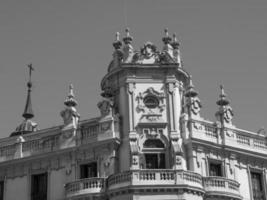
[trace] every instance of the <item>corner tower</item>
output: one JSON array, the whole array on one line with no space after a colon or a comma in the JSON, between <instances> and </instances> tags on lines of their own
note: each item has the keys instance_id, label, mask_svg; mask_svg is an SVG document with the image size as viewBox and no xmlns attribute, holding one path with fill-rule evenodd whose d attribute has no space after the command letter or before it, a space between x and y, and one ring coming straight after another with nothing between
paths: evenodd
<instances>
[{"instance_id":1,"label":"corner tower","mask_svg":"<svg viewBox=\"0 0 267 200\"><path fill-rule=\"evenodd\" d=\"M175 35L171 38L166 28L163 39L163 45L162 51L158 51L156 46L151 42L146 42L139 51L134 50L132 43L133 39L130 34L129 29L126 29L126 33L122 43L119 37L119 33L116 34L116 39L113 44L114 48L113 59L108 68L108 72L104 77L101 83L102 96L113 102L114 113L119 116L121 125L121 145L118 151L119 166L119 170L123 171L131 169L157 169L161 168L172 169L186 169L186 165L183 148L183 142L180 129L180 117L183 111L184 91L189 82L189 74L183 69L180 56L179 45Z\"/></svg>"}]
</instances>

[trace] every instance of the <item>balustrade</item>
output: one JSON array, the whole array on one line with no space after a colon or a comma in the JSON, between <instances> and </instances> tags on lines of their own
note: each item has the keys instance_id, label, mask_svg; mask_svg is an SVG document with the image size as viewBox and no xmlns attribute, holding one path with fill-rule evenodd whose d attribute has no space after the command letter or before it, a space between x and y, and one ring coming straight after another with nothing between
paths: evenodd
<instances>
[{"instance_id":1,"label":"balustrade","mask_svg":"<svg viewBox=\"0 0 267 200\"><path fill-rule=\"evenodd\" d=\"M236 128L228 128L226 127L222 130L224 130L226 134L221 139L225 141L221 144L224 144L229 146L233 146L236 148L246 148L246 150L257 151L261 152L267 150L267 139L264 135L260 135L257 133L251 132ZM193 129L192 137L216 143L220 142L221 143L218 139L217 128L213 123L208 121L204 121L192 120L192 123L198 124L196 126L196 132L195 134ZM201 127L203 128L198 128Z\"/></svg>"},{"instance_id":2,"label":"balustrade","mask_svg":"<svg viewBox=\"0 0 267 200\"><path fill-rule=\"evenodd\" d=\"M196 173L189 171L178 170L158 169L145 169L141 170L136 170L124 172L110 176L108 179L108 185L109 187L117 184L118 186L123 183L128 182L128 184L137 185L145 185L149 184L153 185L158 184L158 185L173 184L173 185L178 184L189 184L196 185L200 187L202 187L202 176Z\"/></svg>"},{"instance_id":3,"label":"balustrade","mask_svg":"<svg viewBox=\"0 0 267 200\"><path fill-rule=\"evenodd\" d=\"M223 195L225 193L226 196L230 194L237 196L240 196L239 189L239 185L240 185L237 181L228 179L223 177L203 177L203 186L208 196L209 192L212 192L213 194L217 192L221 194L219 195Z\"/></svg>"},{"instance_id":4,"label":"balustrade","mask_svg":"<svg viewBox=\"0 0 267 200\"><path fill-rule=\"evenodd\" d=\"M78 195L86 193L98 193L105 189L105 178L85 178L87 179L82 179L69 183L65 185L66 196L69 197L74 195Z\"/></svg>"},{"instance_id":5,"label":"balustrade","mask_svg":"<svg viewBox=\"0 0 267 200\"><path fill-rule=\"evenodd\" d=\"M191 171L178 170L166 169L142 169L140 170L135 170L127 171L116 174L110 175L107 179L103 178L92 178L82 179L66 184L65 189L67 198L72 198L73 196L77 196L87 194L104 193L110 190L126 187L137 186L151 186L156 185L156 187L165 185L178 186L190 187L194 188L198 190L204 190L207 196L215 194L218 192L218 195L226 196L228 195L236 197L237 199L241 199L239 192L239 185L240 185L237 181L228 179L223 177L203 177L199 174ZM107 184L107 188L105 187L105 183Z\"/></svg>"}]
</instances>

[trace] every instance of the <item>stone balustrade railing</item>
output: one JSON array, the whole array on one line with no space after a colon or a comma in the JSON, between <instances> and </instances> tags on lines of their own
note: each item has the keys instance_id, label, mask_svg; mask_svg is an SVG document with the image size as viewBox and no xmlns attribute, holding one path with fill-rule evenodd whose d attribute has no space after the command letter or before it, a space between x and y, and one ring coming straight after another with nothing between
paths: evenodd
<instances>
[{"instance_id":1,"label":"stone balustrade railing","mask_svg":"<svg viewBox=\"0 0 267 200\"><path fill-rule=\"evenodd\" d=\"M237 181L228 179L224 177L203 177L199 174L191 171L180 170L164 169L142 169L140 170L135 170L127 171L111 175L107 178L92 178L82 179L69 183L65 185L66 196L68 198L85 194L102 193L108 192L117 189L133 187L137 186L138 188L143 186L150 187L168 186L172 187L178 186L178 187L182 186L187 188L191 188L194 190L201 191L207 195L219 195L226 196L228 195L237 197L237 199L241 199L239 191L239 187L240 185Z\"/></svg>"},{"instance_id":2,"label":"stone balustrade railing","mask_svg":"<svg viewBox=\"0 0 267 200\"><path fill-rule=\"evenodd\" d=\"M238 196L240 196L239 189L239 185L240 185L237 181L228 179L224 177L203 177L203 185L206 192L207 193L211 192L213 194L217 192L224 193L225 195L230 194L234 194Z\"/></svg>"},{"instance_id":3,"label":"stone balustrade railing","mask_svg":"<svg viewBox=\"0 0 267 200\"><path fill-rule=\"evenodd\" d=\"M68 135L67 136L62 133L60 127L57 127L52 130L52 134L50 128L46 133L45 131L37 132L16 137L12 137L8 138L0 139L0 162L2 162L14 159L31 156L54 151L71 147L78 146L91 143L95 143L101 140L101 141L114 138L119 137L119 133L114 133L111 131L104 133L102 130L101 132L99 124L91 124L93 125L82 126L76 131L76 135L71 133ZM73 144L68 146L64 144L64 140L68 140L69 135L73 138Z\"/></svg>"},{"instance_id":4,"label":"stone balustrade railing","mask_svg":"<svg viewBox=\"0 0 267 200\"><path fill-rule=\"evenodd\" d=\"M103 190L104 192L105 188L105 178L85 178L87 179L82 179L69 183L68 182L65 186L66 197L70 197L72 196L85 194L92 193L99 193Z\"/></svg>"},{"instance_id":5,"label":"stone balustrade railing","mask_svg":"<svg viewBox=\"0 0 267 200\"><path fill-rule=\"evenodd\" d=\"M107 186L108 184L109 189L113 189L129 185L173 185L186 184L197 187L202 188L202 176L199 174L189 171L165 169L144 169L142 170L136 170L128 171L117 174L111 175L108 179Z\"/></svg>"},{"instance_id":6,"label":"stone balustrade railing","mask_svg":"<svg viewBox=\"0 0 267 200\"><path fill-rule=\"evenodd\" d=\"M191 123L191 137L194 138L225 145L243 149L256 152L262 153L266 152L267 148L267 135L264 135L244 130L233 127L235 126L230 127L226 127L222 128L217 126L215 123L207 121L191 120L188 122Z\"/></svg>"}]
</instances>

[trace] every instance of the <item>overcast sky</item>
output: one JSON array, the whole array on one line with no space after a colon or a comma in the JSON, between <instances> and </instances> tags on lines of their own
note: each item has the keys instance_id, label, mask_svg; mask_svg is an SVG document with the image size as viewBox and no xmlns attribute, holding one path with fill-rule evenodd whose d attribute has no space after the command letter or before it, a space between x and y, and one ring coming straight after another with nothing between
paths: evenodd
<instances>
[{"instance_id":1,"label":"overcast sky","mask_svg":"<svg viewBox=\"0 0 267 200\"><path fill-rule=\"evenodd\" d=\"M131 34L134 38L133 45L135 49L139 49L146 41L151 41L161 50L163 31L167 26L171 35L175 31L180 41L182 58L185 68L193 77L193 81L203 105L201 115L206 119L214 120L214 114L218 109L216 104L219 94L219 85L223 83L235 114L233 123L240 128L256 131L263 126L267 126L267 44L267 0L249 0L222 1L208 0L135 0L74 0L57 0L51 1L31 0L0 0L0 137L8 136L23 119L21 115L24 109L26 98L26 84L28 77L27 64L32 62L35 69L32 79L34 85L32 95L34 113L40 129L62 124L62 120L59 114L64 107L63 103L66 97L69 83L73 83L76 98L79 103L77 108L83 119L99 116L97 103L100 99L100 81L107 71L107 67L112 57L114 36L117 31L124 34L124 30L128 25Z\"/></svg>"}]
</instances>

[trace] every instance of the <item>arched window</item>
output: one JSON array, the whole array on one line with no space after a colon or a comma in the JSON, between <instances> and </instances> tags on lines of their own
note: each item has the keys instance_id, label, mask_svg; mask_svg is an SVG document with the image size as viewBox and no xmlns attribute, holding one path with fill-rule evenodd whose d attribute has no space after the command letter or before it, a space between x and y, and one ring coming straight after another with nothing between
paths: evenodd
<instances>
[{"instance_id":1,"label":"arched window","mask_svg":"<svg viewBox=\"0 0 267 200\"><path fill-rule=\"evenodd\" d=\"M143 145L144 148L165 148L165 147L162 141L158 139L149 139L145 141Z\"/></svg>"}]
</instances>

